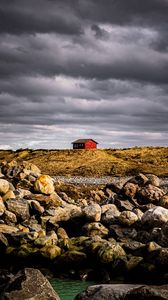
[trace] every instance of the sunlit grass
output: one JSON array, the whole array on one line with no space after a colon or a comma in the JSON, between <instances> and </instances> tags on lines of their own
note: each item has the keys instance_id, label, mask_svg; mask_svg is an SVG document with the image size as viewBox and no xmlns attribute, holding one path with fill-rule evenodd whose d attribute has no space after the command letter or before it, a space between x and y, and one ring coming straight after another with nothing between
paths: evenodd
<instances>
[{"instance_id":1,"label":"sunlit grass","mask_svg":"<svg viewBox=\"0 0 168 300\"><path fill-rule=\"evenodd\" d=\"M127 176L136 174L140 172L147 173L153 173L159 176L168 176L168 147L134 147L136 148L120 149L108 149L86 150L41 150L21 149L16 151L6 150L0 150L0 161L5 160L9 161L13 159L21 161L23 160L27 160L37 165L42 171L44 173L52 175L81 176Z\"/></svg>"}]
</instances>

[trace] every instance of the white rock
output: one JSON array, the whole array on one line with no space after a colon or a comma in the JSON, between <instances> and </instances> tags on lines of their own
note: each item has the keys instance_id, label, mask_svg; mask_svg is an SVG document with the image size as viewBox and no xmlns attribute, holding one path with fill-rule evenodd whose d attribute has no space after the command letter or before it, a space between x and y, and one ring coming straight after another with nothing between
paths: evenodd
<instances>
[{"instance_id":1,"label":"white rock","mask_svg":"<svg viewBox=\"0 0 168 300\"><path fill-rule=\"evenodd\" d=\"M168 209L164 208L160 206L156 206L158 207L152 208L150 209L145 212L141 220L143 224L146 224L150 226L160 226L168 222Z\"/></svg>"}]
</instances>

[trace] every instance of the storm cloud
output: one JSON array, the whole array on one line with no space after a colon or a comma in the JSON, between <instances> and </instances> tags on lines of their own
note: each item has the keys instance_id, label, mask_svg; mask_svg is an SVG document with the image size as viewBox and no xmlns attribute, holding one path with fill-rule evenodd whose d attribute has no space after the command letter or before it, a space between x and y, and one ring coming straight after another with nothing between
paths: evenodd
<instances>
[{"instance_id":1,"label":"storm cloud","mask_svg":"<svg viewBox=\"0 0 168 300\"><path fill-rule=\"evenodd\" d=\"M168 108L167 104L168 76L168 2L164 0L150 0L146 1L130 0L35 0L1 0L0 7L0 148L18 148L22 147L41 148L67 148L75 138L95 138L99 143L100 147L125 147L149 145L167 145L168 129Z\"/></svg>"}]
</instances>

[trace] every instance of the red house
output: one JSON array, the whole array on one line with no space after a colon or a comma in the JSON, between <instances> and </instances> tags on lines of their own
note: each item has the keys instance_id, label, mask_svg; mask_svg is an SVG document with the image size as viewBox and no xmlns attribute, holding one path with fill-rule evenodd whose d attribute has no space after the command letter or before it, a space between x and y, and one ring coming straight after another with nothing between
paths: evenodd
<instances>
[{"instance_id":1,"label":"red house","mask_svg":"<svg viewBox=\"0 0 168 300\"><path fill-rule=\"evenodd\" d=\"M73 142L72 141L73 147L73 149L96 149L97 147L97 145L98 143L92 139L79 139L77 140Z\"/></svg>"}]
</instances>

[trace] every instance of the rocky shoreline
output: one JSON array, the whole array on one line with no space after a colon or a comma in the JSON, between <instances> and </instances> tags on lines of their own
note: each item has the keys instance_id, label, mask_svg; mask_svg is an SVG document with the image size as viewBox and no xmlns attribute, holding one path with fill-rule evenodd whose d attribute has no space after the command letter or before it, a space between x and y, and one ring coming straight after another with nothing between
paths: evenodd
<instances>
[{"instance_id":1,"label":"rocky shoreline","mask_svg":"<svg viewBox=\"0 0 168 300\"><path fill-rule=\"evenodd\" d=\"M0 192L0 246L1 260L0 264L2 276L0 282L1 292L4 293L4 288L12 276L16 276L17 272L25 267L31 267L41 269L45 275L49 274L63 278L70 277L85 280L94 280L101 283L109 283L115 280L127 283L154 284L167 284L168 280L168 199L167 187L161 186L158 177L152 174L139 174L124 182L120 180L116 183L105 184L99 188L91 189L87 193L74 185L68 186L66 193L62 189L62 183L46 175L42 175L38 167L28 162L17 163L15 160L8 163L4 161L1 165ZM3 299L18 299L9 297ZM48 300L57 298L44 298ZM78 298L82 299L92 299L90 298Z\"/></svg>"}]
</instances>

